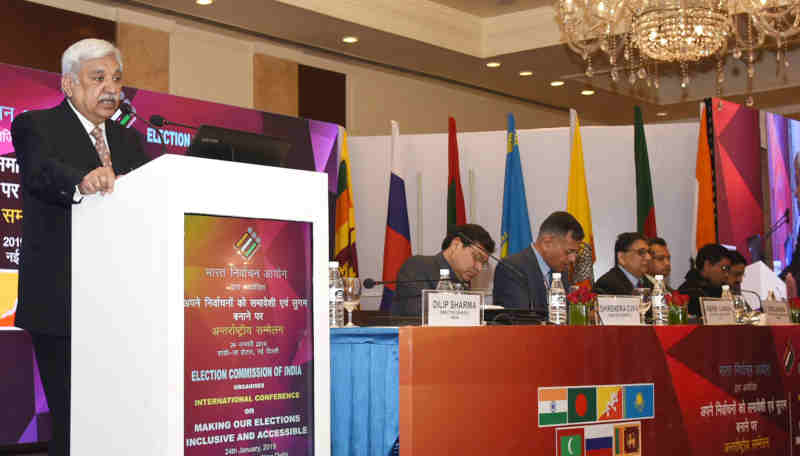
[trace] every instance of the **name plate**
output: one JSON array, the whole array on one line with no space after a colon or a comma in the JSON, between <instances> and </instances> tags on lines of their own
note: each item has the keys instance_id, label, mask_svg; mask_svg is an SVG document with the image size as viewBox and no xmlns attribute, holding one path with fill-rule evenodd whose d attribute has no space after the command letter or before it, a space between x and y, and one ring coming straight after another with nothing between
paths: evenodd
<instances>
[{"instance_id":1,"label":"name plate","mask_svg":"<svg viewBox=\"0 0 800 456\"><path fill-rule=\"evenodd\" d=\"M483 317L483 293L476 291L462 291L454 292L448 291L422 290L422 319L423 325L432 326L481 326Z\"/></svg>"},{"instance_id":2,"label":"name plate","mask_svg":"<svg viewBox=\"0 0 800 456\"><path fill-rule=\"evenodd\" d=\"M784 301L766 300L762 302L762 309L766 316L766 325L787 325L792 324L788 307L788 303Z\"/></svg>"},{"instance_id":3,"label":"name plate","mask_svg":"<svg viewBox=\"0 0 800 456\"><path fill-rule=\"evenodd\" d=\"M640 320L639 305L641 301L641 296L598 295L598 310L603 326L615 325L626 326L641 325Z\"/></svg>"},{"instance_id":4,"label":"name plate","mask_svg":"<svg viewBox=\"0 0 800 456\"><path fill-rule=\"evenodd\" d=\"M704 323L704 325L735 325L733 301L728 299L708 298L700 297L700 308Z\"/></svg>"}]
</instances>

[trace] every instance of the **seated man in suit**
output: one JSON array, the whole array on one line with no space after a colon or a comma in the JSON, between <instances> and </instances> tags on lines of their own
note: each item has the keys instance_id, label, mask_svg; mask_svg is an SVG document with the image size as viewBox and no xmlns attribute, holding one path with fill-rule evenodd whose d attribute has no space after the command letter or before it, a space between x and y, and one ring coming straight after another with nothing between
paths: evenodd
<instances>
[{"instance_id":1,"label":"seated man in suit","mask_svg":"<svg viewBox=\"0 0 800 456\"><path fill-rule=\"evenodd\" d=\"M664 278L664 283L666 291L673 291L670 285L671 263L671 255L665 240L658 237L656 237L648 240L648 245L650 256L650 260L645 278L649 281L648 288L652 288L655 281L655 275L662 275Z\"/></svg>"},{"instance_id":2,"label":"seated man in suit","mask_svg":"<svg viewBox=\"0 0 800 456\"><path fill-rule=\"evenodd\" d=\"M646 280L645 275L650 263L650 253L646 237L642 234L637 232L629 232L618 235L615 245L615 266L597 280L595 284L595 292L602 294L621 295L628 295L633 294L635 288L647 288L651 286L650 282Z\"/></svg>"},{"instance_id":3,"label":"seated man in suit","mask_svg":"<svg viewBox=\"0 0 800 456\"><path fill-rule=\"evenodd\" d=\"M744 256L736 250L729 250L728 254L731 261L730 268L728 275L728 283L733 294L741 294L741 286L743 279L747 262Z\"/></svg>"},{"instance_id":4,"label":"seated man in suit","mask_svg":"<svg viewBox=\"0 0 800 456\"><path fill-rule=\"evenodd\" d=\"M397 273L397 292L392 302L391 313L397 315L416 316L421 314L421 290L426 289L435 289L440 277L440 269L450 269L450 279L457 283L467 284L487 266L489 255L494 252L495 244L488 232L479 225L465 224L453 227L442 242L442 251L435 255L430 256L416 255L408 259Z\"/></svg>"},{"instance_id":5,"label":"seated man in suit","mask_svg":"<svg viewBox=\"0 0 800 456\"><path fill-rule=\"evenodd\" d=\"M559 211L551 214L542 223L536 241L529 247L513 255L506 257L496 268L494 277L493 298L494 304L510 308L528 309L540 313L544 316L548 315L547 294L553 272L562 272L562 279L568 291L569 286L565 275L576 261L580 243L584 237L584 232L579 222L570 213Z\"/></svg>"},{"instance_id":6,"label":"seated man in suit","mask_svg":"<svg viewBox=\"0 0 800 456\"><path fill-rule=\"evenodd\" d=\"M138 133L109 120L119 106L122 89L122 57L120 51L109 42L97 39L84 39L71 46L63 53L61 87L66 99L51 109L27 111L14 119L11 130L13 143L19 164L24 215L22 229L24 240L21 250L18 293L19 307L16 316L16 325L30 331L45 393L52 417L52 440L49 444L49 455L69 455L71 339L71 207L89 195L112 193L116 177L142 165L147 159Z\"/></svg>"},{"instance_id":7,"label":"seated man in suit","mask_svg":"<svg viewBox=\"0 0 800 456\"><path fill-rule=\"evenodd\" d=\"M700 315L699 297L706 297L719 298L722 292L721 286L728 282L728 278L731 262L727 249L718 244L707 244L698 251L693 268L688 271L685 277L685 282L679 287L679 291L690 296L688 311L689 315L695 317Z\"/></svg>"}]
</instances>

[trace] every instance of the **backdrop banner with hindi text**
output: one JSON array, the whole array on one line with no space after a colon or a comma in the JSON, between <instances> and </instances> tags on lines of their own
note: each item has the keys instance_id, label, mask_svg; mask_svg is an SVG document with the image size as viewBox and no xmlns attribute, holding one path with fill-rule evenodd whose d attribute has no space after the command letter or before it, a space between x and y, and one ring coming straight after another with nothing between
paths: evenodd
<instances>
[{"instance_id":1,"label":"backdrop banner with hindi text","mask_svg":"<svg viewBox=\"0 0 800 456\"><path fill-rule=\"evenodd\" d=\"M154 114L159 114L169 121L190 126L210 125L261 134L292 143L287 167L298 169L327 172L329 181L329 193L335 196L337 185L337 155L338 125L324 122L286 116L133 88L125 87L123 91L123 103L129 104L135 113L145 119ZM0 63L0 80L5 81L0 87L0 326L12 326L17 303L17 275L20 248L23 241L21 234L22 206L19 189L20 177L10 131L14 117L29 110L50 108L62 102L59 74ZM141 132L146 154L153 159L164 153L186 154L194 136L195 130L167 124L158 131L137 118L126 119L118 112L114 119Z\"/></svg>"}]
</instances>

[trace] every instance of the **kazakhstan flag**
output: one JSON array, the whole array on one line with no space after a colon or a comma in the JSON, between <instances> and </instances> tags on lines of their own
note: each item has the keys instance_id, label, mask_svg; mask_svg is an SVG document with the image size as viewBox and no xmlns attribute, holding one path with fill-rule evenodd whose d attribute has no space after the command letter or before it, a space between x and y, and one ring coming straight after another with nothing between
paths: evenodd
<instances>
[{"instance_id":1,"label":"kazakhstan flag","mask_svg":"<svg viewBox=\"0 0 800 456\"><path fill-rule=\"evenodd\" d=\"M521 251L530 246L532 239L525 189L516 129L513 114L508 113L507 148L501 229L501 257L505 258Z\"/></svg>"}]
</instances>

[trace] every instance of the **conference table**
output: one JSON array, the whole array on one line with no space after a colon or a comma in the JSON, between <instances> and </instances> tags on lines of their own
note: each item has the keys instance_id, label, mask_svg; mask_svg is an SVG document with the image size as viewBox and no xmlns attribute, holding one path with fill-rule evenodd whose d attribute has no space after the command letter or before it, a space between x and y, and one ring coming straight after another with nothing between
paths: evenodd
<instances>
[{"instance_id":1,"label":"conference table","mask_svg":"<svg viewBox=\"0 0 800 456\"><path fill-rule=\"evenodd\" d=\"M391 455L398 447L401 455L516 455L521 454L566 455L800 455L800 326L686 326L600 327L490 326L463 328L421 327L416 326L331 329L331 447L333 455ZM0 393L6 412L0 436L7 443L37 442L49 435L48 413L27 332L10 328L0 330L4 371Z\"/></svg>"},{"instance_id":2,"label":"conference table","mask_svg":"<svg viewBox=\"0 0 800 456\"><path fill-rule=\"evenodd\" d=\"M789 455L800 451L800 326L686 326L598 327L492 326L461 328L421 327L336 329L331 331L332 393L332 450L334 455L386 455L398 436L401 455L516 455L520 454L567 455Z\"/></svg>"}]
</instances>

